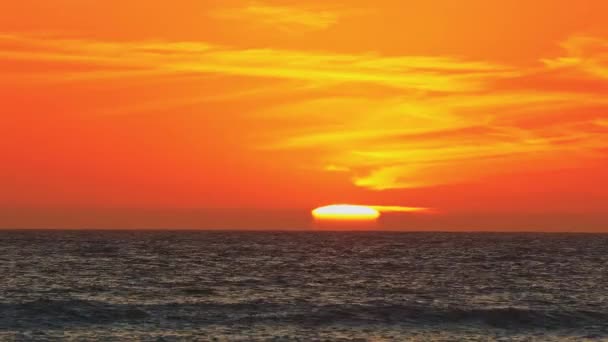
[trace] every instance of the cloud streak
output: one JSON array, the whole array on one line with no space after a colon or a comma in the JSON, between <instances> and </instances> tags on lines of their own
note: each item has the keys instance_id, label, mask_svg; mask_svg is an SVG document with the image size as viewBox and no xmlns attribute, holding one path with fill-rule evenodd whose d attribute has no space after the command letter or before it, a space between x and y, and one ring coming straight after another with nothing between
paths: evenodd
<instances>
[{"instance_id":1,"label":"cloud streak","mask_svg":"<svg viewBox=\"0 0 608 342\"><path fill-rule=\"evenodd\" d=\"M326 29L336 24L339 19L339 15L335 11L306 9L292 6L281 6L266 4L258 2L253 2L246 6L230 8L223 8L210 12L212 16L219 19L230 20L275 27L288 32L296 32L304 30L309 31L316 31Z\"/></svg>"},{"instance_id":2,"label":"cloud streak","mask_svg":"<svg viewBox=\"0 0 608 342\"><path fill-rule=\"evenodd\" d=\"M186 42L113 42L26 37L17 35L1 35L0 42L3 50L0 55L4 60L12 60L63 63L80 63L102 71L99 78L111 68L124 68L138 74L143 71L171 74L216 74L304 81L323 85L341 83L368 84L402 89L451 92L471 91L481 88L481 83L490 75L506 77L513 75L512 69L490 63L465 61L454 58L440 57L413 57L387 58L373 54L353 55L267 49L233 49L204 43ZM18 43L17 49L10 44Z\"/></svg>"}]
</instances>

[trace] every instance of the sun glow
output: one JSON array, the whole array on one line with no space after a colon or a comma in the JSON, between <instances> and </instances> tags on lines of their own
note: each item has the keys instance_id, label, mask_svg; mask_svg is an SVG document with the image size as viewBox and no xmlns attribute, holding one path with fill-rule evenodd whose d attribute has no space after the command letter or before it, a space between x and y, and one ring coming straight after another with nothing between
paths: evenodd
<instances>
[{"instance_id":1,"label":"sun glow","mask_svg":"<svg viewBox=\"0 0 608 342\"><path fill-rule=\"evenodd\" d=\"M322 220L344 220L367 221L373 221L380 217L380 212L372 207L360 205L339 204L335 205L330 205L317 208L312 211L312 214L315 219Z\"/></svg>"}]
</instances>

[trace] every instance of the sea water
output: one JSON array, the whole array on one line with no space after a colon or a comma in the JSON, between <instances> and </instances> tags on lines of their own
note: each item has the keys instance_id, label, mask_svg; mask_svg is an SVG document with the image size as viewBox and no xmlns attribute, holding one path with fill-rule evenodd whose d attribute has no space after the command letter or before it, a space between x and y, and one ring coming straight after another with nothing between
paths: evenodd
<instances>
[{"instance_id":1,"label":"sea water","mask_svg":"<svg viewBox=\"0 0 608 342\"><path fill-rule=\"evenodd\" d=\"M209 340L248 341L401 341L572 340L608 340L608 235L594 234L320 232L69 231L0 231L0 340L155 341Z\"/></svg>"}]
</instances>

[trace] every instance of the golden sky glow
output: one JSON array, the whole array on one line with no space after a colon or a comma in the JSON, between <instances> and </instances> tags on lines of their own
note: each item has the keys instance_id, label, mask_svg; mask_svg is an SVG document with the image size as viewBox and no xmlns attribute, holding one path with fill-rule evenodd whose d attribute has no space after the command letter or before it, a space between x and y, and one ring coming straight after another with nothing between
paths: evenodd
<instances>
[{"instance_id":1,"label":"golden sky glow","mask_svg":"<svg viewBox=\"0 0 608 342\"><path fill-rule=\"evenodd\" d=\"M437 228L458 221L462 227L492 229L492 218L540 230L561 229L573 230L600 229L608 222L608 191L602 185L608 174L608 26L606 1L453 1L341 0L307 1L123 1L27 0L3 4L0 9L0 217L0 227L40 226L30 218L42 212L65 211L68 217L93 217L86 225L105 215L112 226L147 226L147 221L134 212L163 212L168 226L177 219L183 226L240 227L248 223L288 226L300 216L275 212L288 210L305 215L322 203L373 203L375 209L405 220L394 224L407 226L421 208L433 208L434 213L415 226ZM177 213L185 210L204 210L210 225ZM220 209L242 210L243 221L227 222ZM62 214L51 219L58 227L76 225ZM89 214L108 210L114 214Z\"/></svg>"}]
</instances>

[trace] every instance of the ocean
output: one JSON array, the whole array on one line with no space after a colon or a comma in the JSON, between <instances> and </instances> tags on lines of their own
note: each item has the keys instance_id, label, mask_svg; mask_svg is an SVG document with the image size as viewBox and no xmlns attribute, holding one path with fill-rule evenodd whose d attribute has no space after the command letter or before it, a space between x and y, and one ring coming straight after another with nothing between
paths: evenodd
<instances>
[{"instance_id":1,"label":"ocean","mask_svg":"<svg viewBox=\"0 0 608 342\"><path fill-rule=\"evenodd\" d=\"M15 341L465 341L501 340L506 341L608 340L608 235L595 234L319 232L100 231L0 231L0 340Z\"/></svg>"}]
</instances>

